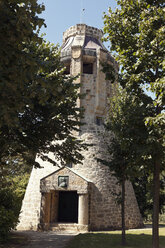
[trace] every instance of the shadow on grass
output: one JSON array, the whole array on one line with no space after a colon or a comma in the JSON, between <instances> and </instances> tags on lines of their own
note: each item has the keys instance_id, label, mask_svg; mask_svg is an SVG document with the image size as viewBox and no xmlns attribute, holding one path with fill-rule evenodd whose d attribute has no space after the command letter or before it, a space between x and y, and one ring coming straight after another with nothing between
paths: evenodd
<instances>
[{"instance_id":1,"label":"shadow on grass","mask_svg":"<svg viewBox=\"0 0 165 248\"><path fill-rule=\"evenodd\" d=\"M6 240L0 240L0 248L21 248L27 245L28 239L27 235L23 234L24 233L15 232L11 232L9 235L8 239Z\"/></svg>"},{"instance_id":2,"label":"shadow on grass","mask_svg":"<svg viewBox=\"0 0 165 248\"><path fill-rule=\"evenodd\" d=\"M145 228L152 228L152 224L145 224ZM159 228L165 228L165 224L159 224Z\"/></svg>"},{"instance_id":3,"label":"shadow on grass","mask_svg":"<svg viewBox=\"0 0 165 248\"><path fill-rule=\"evenodd\" d=\"M71 240L67 247L68 248L123 248L123 246L121 246L121 234L111 234L93 233L89 233L87 234L80 234L76 236L73 240ZM124 248L151 248L152 244L152 236L148 234L142 234L127 234L126 236L127 244ZM165 236L160 236L160 248L165 248Z\"/></svg>"},{"instance_id":4,"label":"shadow on grass","mask_svg":"<svg viewBox=\"0 0 165 248\"><path fill-rule=\"evenodd\" d=\"M160 228L164 228L165 226L165 224L159 224L159 225Z\"/></svg>"}]
</instances>

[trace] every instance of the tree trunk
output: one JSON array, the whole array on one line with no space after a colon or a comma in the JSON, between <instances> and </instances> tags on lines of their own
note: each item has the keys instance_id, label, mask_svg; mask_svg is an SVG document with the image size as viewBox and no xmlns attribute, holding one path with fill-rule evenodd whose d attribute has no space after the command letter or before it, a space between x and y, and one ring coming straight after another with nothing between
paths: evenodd
<instances>
[{"instance_id":1,"label":"tree trunk","mask_svg":"<svg viewBox=\"0 0 165 248\"><path fill-rule=\"evenodd\" d=\"M122 246L125 246L126 245L126 241L125 226L125 181L123 178L122 183L122 195L121 208L122 222Z\"/></svg>"},{"instance_id":2,"label":"tree trunk","mask_svg":"<svg viewBox=\"0 0 165 248\"><path fill-rule=\"evenodd\" d=\"M160 164L159 160L156 160L154 164L154 168L153 183L153 214L152 237L152 248L159 248L159 203L160 185Z\"/></svg>"}]
</instances>

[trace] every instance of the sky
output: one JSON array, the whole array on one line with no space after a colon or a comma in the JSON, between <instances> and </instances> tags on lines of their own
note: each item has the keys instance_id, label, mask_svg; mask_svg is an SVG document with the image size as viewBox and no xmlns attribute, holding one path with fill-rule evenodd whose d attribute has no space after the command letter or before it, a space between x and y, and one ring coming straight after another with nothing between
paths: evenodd
<instances>
[{"instance_id":1,"label":"sky","mask_svg":"<svg viewBox=\"0 0 165 248\"><path fill-rule=\"evenodd\" d=\"M91 26L98 28L103 28L104 24L103 23L103 12L108 12L108 8L111 7L113 11L117 5L115 0L38 0L38 3L43 3L45 6L45 11L40 16L45 19L45 22L48 28L42 28L41 32L46 34L46 40L56 44L62 45L62 40L63 32L65 31L70 27L80 23L84 23Z\"/></svg>"}]
</instances>

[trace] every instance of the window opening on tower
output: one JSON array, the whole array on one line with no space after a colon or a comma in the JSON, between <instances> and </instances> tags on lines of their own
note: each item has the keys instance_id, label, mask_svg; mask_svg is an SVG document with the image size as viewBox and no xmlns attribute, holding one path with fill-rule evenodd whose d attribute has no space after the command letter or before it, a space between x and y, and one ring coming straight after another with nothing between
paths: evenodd
<instances>
[{"instance_id":1,"label":"window opening on tower","mask_svg":"<svg viewBox=\"0 0 165 248\"><path fill-rule=\"evenodd\" d=\"M100 126L103 125L103 118L101 117L96 116L96 125Z\"/></svg>"},{"instance_id":2,"label":"window opening on tower","mask_svg":"<svg viewBox=\"0 0 165 248\"><path fill-rule=\"evenodd\" d=\"M86 74L93 74L93 63L85 63L84 61L83 66L83 73Z\"/></svg>"}]
</instances>

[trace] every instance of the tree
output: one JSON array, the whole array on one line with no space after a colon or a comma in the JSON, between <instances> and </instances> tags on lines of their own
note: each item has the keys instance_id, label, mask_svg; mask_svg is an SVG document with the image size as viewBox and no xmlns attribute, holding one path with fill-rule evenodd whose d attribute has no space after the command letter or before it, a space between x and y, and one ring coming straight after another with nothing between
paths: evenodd
<instances>
[{"instance_id":1,"label":"tree","mask_svg":"<svg viewBox=\"0 0 165 248\"><path fill-rule=\"evenodd\" d=\"M8 161L8 166L5 167L3 166L0 167L0 199L1 197L0 206L0 220L1 218L0 227L0 241L3 240L7 239L11 230L15 228L18 222L18 218L19 216L23 198L29 178L30 174L30 169L29 165L26 165L25 161L18 160L18 158L16 158L12 160L14 161Z\"/></svg>"},{"instance_id":2,"label":"tree","mask_svg":"<svg viewBox=\"0 0 165 248\"><path fill-rule=\"evenodd\" d=\"M7 238L10 230L14 228L15 228L16 225L18 220L18 216L20 211L19 206L17 203L18 199L16 195L10 188L6 187L7 188L0 189L0 196L1 200L0 205L0 216L1 220L0 225L0 240L3 240Z\"/></svg>"},{"instance_id":3,"label":"tree","mask_svg":"<svg viewBox=\"0 0 165 248\"><path fill-rule=\"evenodd\" d=\"M44 6L38 5L36 1L22 1L16 0L10 1L0 0L0 19L1 23L0 32L1 36L0 45L0 52L1 60L0 65L1 79L0 77L1 82L0 86L1 94L0 105L1 103L0 123L2 126L5 122L9 126L17 126L19 121L18 118L18 112L23 112L24 108L29 97L26 90L27 83L33 80L33 77L36 72L36 68L37 64L34 55L28 53L27 49L32 41L42 43L42 39L37 34L36 30L42 26L45 21L37 16L44 10Z\"/></svg>"},{"instance_id":4,"label":"tree","mask_svg":"<svg viewBox=\"0 0 165 248\"><path fill-rule=\"evenodd\" d=\"M152 185L153 179L153 175L147 171L144 171L142 166L142 168L139 172L139 173L132 182L135 193L139 206L142 216L145 220L150 221L152 216L153 203L153 199L152 195L153 195ZM164 196L165 182L164 170L162 173L160 177L160 194L159 209L159 213L162 214L164 213L165 200Z\"/></svg>"},{"instance_id":5,"label":"tree","mask_svg":"<svg viewBox=\"0 0 165 248\"><path fill-rule=\"evenodd\" d=\"M37 16L44 10L44 6L37 3L37 0L0 0L0 33L1 37L0 42L0 104L1 108L0 115L0 179L1 208L0 210L7 224L3 235L16 225L17 221L14 214L17 206L17 192L11 191L11 176L17 168L21 175L21 170L18 165L23 160L30 168L34 165L39 166L35 161L35 155L38 154L43 160L47 160L55 164L55 161L50 159L47 155L51 151L58 162L64 165L70 162L77 163L82 159L81 151L84 147L79 140L74 137L74 132L79 131L80 121L82 114L82 110L77 107L77 100L80 96L78 92L79 85L74 83L75 77L68 76L64 74L65 69L60 60L60 55L59 48L48 42L44 41L43 37L39 37L39 30L45 21ZM12 203L9 210L7 202ZM3 232L3 224L0 228Z\"/></svg>"},{"instance_id":6,"label":"tree","mask_svg":"<svg viewBox=\"0 0 165 248\"><path fill-rule=\"evenodd\" d=\"M144 123L144 117L150 109L146 108L135 96L131 94L127 94L126 90L119 87L119 89L116 88L114 96L109 99L109 111L106 118L105 127L104 141L107 147L106 151L107 155L102 162L110 168L112 174L116 177L118 182L121 186L121 196L119 196L121 205L122 227L122 246L126 245L125 228L125 183L127 180L132 182L136 176L140 174L139 171L140 171L139 164L145 168L146 164L150 162L144 158L145 153L144 152L145 140L147 139L148 133Z\"/></svg>"},{"instance_id":7,"label":"tree","mask_svg":"<svg viewBox=\"0 0 165 248\"><path fill-rule=\"evenodd\" d=\"M105 154L108 159L100 160L97 161L101 161L104 165L108 166L111 172L111 175L116 177L115 178L117 179L117 185L118 183L121 187L121 192L112 192L112 195L114 195L116 199L117 204L121 205L122 231L122 238L121 243L124 247L126 245L125 220L125 185L127 178L128 180L128 176L127 169L128 171L127 157L127 153L128 152L123 149L122 151L120 140L116 137L115 136L113 132L112 133L113 128L111 125L111 121L106 123L105 128L105 132L103 136L104 138L104 144L106 144L106 150Z\"/></svg>"},{"instance_id":8,"label":"tree","mask_svg":"<svg viewBox=\"0 0 165 248\"><path fill-rule=\"evenodd\" d=\"M19 155L24 157L29 164L34 164L34 159L27 154L34 154L38 153L44 159L49 159L45 154L51 151L55 155L57 160L61 160L62 165L70 161L75 162L79 161L82 157L80 153L81 145L79 141L74 137L73 132L78 130L80 123L79 121L82 114L81 110L77 107L76 102L79 96L78 91L79 85L73 83L75 78L66 76L64 72L64 68L60 61L60 55L58 47L44 41L38 34L38 30L43 24L43 20L37 16L44 8L44 6L39 5L36 0L26 1L12 0L0 1L0 19L1 23L0 32L2 38L0 41L0 54L1 58L0 67L0 78L1 82L0 87L0 103L1 107L0 120L0 131L1 135L0 142L0 162L5 166L6 162L13 156Z\"/></svg>"},{"instance_id":9,"label":"tree","mask_svg":"<svg viewBox=\"0 0 165 248\"><path fill-rule=\"evenodd\" d=\"M152 166L148 167L153 171L153 200L153 248L158 248L159 246L158 224L159 204L160 174L164 167L164 154L165 136L164 132L165 128L165 115L164 111L165 101L165 86L164 81L165 77L164 58L165 52L164 48L165 42L165 32L164 34L165 16L164 7L165 5L163 0L118 0L118 4L120 5L120 9L116 9L114 13L109 8L109 13L104 15L104 22L105 24L104 31L107 35L106 39L111 41L111 50L117 52L117 57L119 64L121 67L122 81L119 77L119 82L125 87L128 92L133 92L134 95L141 100L142 104L149 106L153 109L151 113L145 116L144 121L148 131L148 136L146 150L150 149L150 157L148 153L148 158L150 158ZM154 97L150 97L146 98L146 94L144 88L154 93Z\"/></svg>"}]
</instances>

